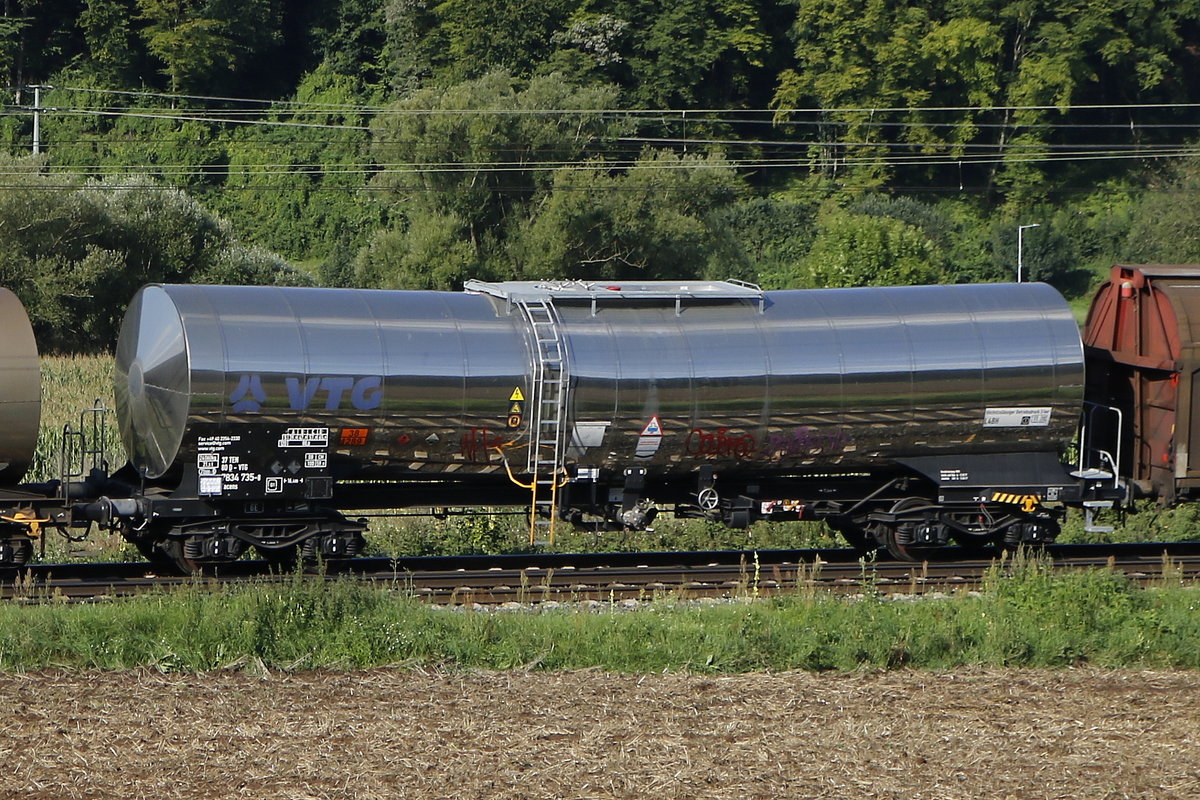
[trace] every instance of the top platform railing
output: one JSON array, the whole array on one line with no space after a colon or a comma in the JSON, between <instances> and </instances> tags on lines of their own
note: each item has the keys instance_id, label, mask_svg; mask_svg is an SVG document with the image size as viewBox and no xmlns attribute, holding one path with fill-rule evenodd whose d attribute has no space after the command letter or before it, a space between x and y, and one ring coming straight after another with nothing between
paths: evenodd
<instances>
[{"instance_id":1,"label":"top platform railing","mask_svg":"<svg viewBox=\"0 0 1200 800\"><path fill-rule=\"evenodd\" d=\"M751 301L757 303L761 310L765 301L765 293L758 285L738 280L714 281L590 281L576 280L487 282L472 279L465 282L464 291L484 294L504 300L511 304L526 302L551 302L557 304L589 303L594 311L599 303L613 301L674 303L678 310L684 301Z\"/></svg>"}]
</instances>

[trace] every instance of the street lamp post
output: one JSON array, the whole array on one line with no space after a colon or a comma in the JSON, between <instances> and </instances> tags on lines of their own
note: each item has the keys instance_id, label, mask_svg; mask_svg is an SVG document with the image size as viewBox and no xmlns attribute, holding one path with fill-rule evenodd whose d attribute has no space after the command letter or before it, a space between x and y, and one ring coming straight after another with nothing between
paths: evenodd
<instances>
[{"instance_id":1,"label":"street lamp post","mask_svg":"<svg viewBox=\"0 0 1200 800\"><path fill-rule=\"evenodd\" d=\"M1031 224L1018 226L1017 270L1017 282L1021 283L1023 279L1023 254L1022 250L1023 240L1023 230L1040 227L1040 223Z\"/></svg>"}]
</instances>

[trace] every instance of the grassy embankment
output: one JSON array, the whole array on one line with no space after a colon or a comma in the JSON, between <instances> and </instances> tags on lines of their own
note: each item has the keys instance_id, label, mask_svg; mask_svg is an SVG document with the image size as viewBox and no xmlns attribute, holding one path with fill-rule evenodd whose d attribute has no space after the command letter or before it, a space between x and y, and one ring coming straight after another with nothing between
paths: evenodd
<instances>
[{"instance_id":1,"label":"grassy embankment","mask_svg":"<svg viewBox=\"0 0 1200 800\"><path fill-rule=\"evenodd\" d=\"M766 670L843 670L908 667L941 669L962 665L1047 667L1074 665L1200 668L1200 590L1169 580L1150 590L1131 587L1123 576L1101 571L1062 574L1035 560L995 570L981 593L913 602L885 599L874 592L868 574L861 595L850 599L815 590L763 601L700 606L664 598L629 609L618 605L595 608L610 613L573 613L562 609L510 612L455 611L426 607L399 592L380 591L351 583L297 579L284 584L209 591L200 587L102 605L0 605L0 671L53 667L119 669L143 667L174 671L196 671L232 667L298 669L400 665L460 669L601 669L637 672L672 670L723 672ZM755 597L752 582L745 590L746 600Z\"/></svg>"}]
</instances>

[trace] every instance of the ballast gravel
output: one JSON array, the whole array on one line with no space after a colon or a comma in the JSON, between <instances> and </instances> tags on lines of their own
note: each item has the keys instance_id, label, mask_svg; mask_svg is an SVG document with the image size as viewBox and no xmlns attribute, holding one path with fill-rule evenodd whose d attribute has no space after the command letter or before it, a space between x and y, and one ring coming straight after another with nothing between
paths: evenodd
<instances>
[{"instance_id":1,"label":"ballast gravel","mask_svg":"<svg viewBox=\"0 0 1200 800\"><path fill-rule=\"evenodd\" d=\"M1200 797L1200 675L1194 672L1069 669L1054 671L871 672L854 674L634 675L599 672L431 672L409 669L289 673L244 669L201 674L39 672L0 675L0 798L61 800L65 798L361 798L839 798L886 798L894 800L1176 798Z\"/></svg>"}]
</instances>

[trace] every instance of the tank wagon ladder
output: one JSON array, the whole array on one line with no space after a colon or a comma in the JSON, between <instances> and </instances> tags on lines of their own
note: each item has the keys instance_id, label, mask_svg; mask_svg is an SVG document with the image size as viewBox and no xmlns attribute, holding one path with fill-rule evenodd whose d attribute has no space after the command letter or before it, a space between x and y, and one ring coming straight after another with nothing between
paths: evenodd
<instances>
[{"instance_id":1,"label":"tank wagon ladder","mask_svg":"<svg viewBox=\"0 0 1200 800\"><path fill-rule=\"evenodd\" d=\"M517 303L531 326L535 348L532 414L529 431L530 442L527 469L531 475L530 544L542 543L539 534L544 529L547 543L554 541L560 480L566 393L565 388L568 375L565 344L561 335L557 313L550 298L534 299L519 299Z\"/></svg>"}]
</instances>

